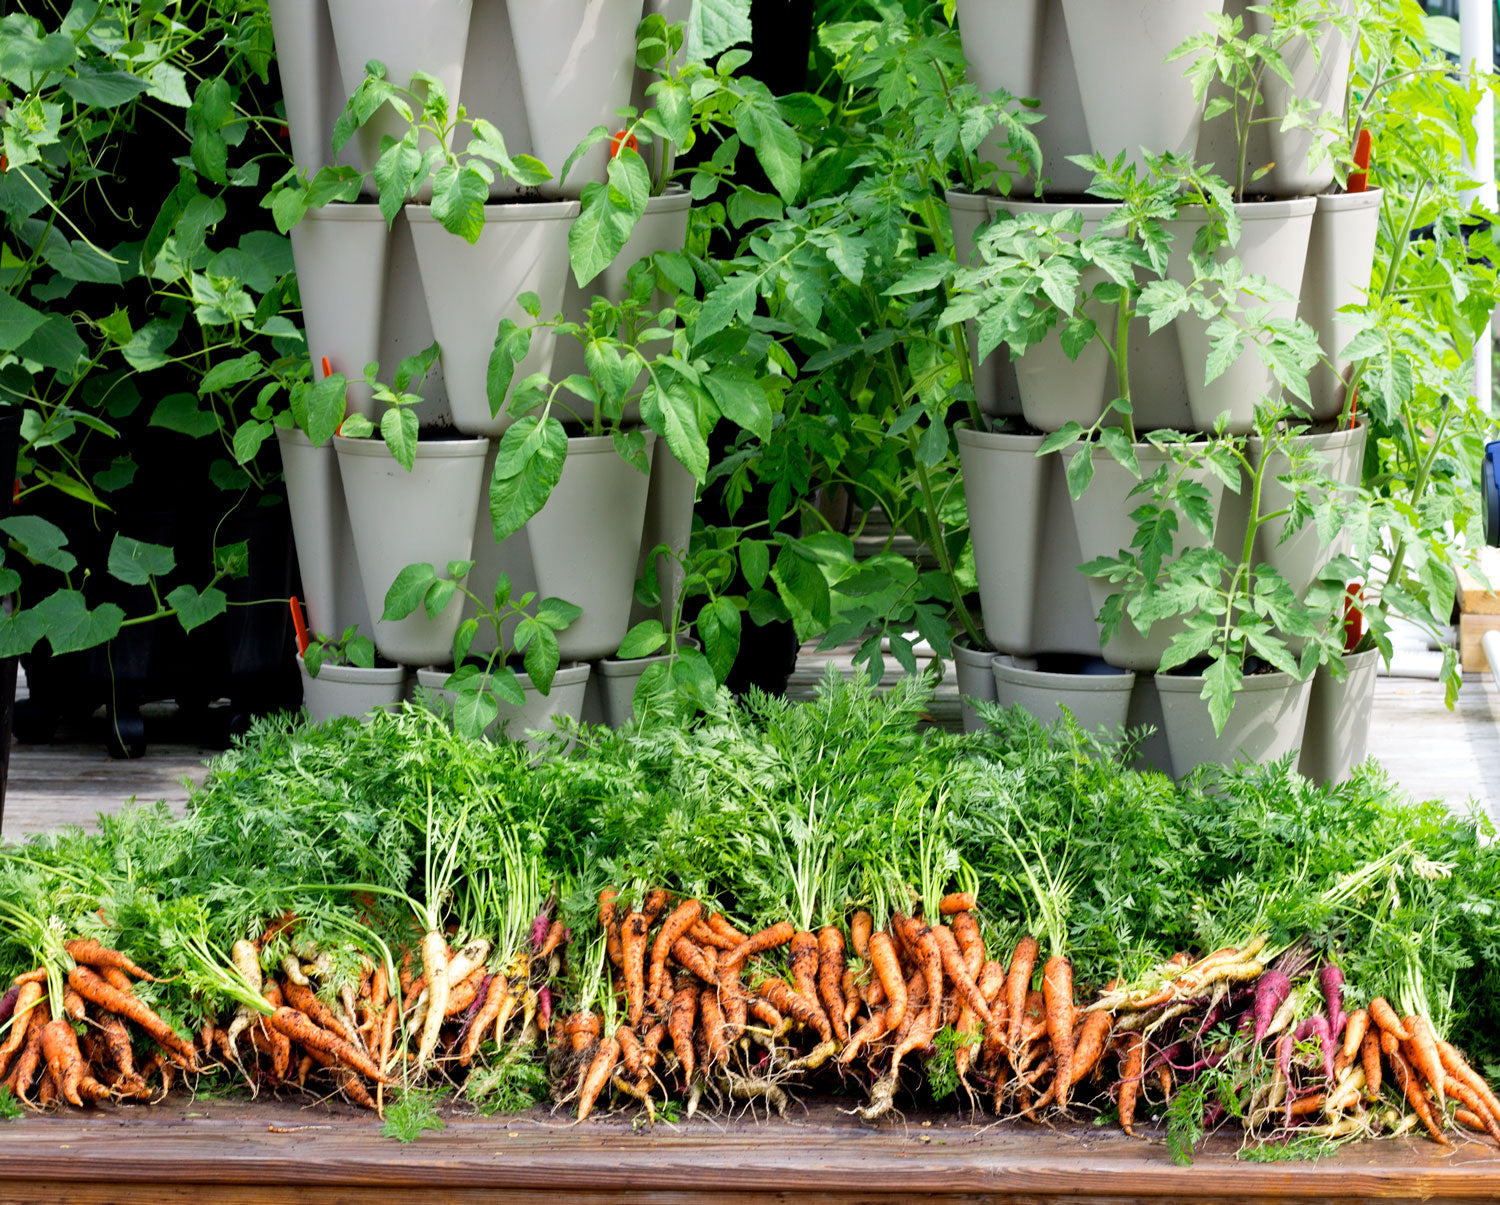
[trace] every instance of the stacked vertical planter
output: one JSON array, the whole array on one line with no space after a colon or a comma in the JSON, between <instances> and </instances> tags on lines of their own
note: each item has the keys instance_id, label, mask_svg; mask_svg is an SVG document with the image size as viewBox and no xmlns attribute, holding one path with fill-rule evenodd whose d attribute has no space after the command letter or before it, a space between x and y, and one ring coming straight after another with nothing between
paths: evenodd
<instances>
[{"instance_id":1,"label":"stacked vertical planter","mask_svg":"<svg viewBox=\"0 0 1500 1205\"><path fill-rule=\"evenodd\" d=\"M1274 757L1302 748L1305 773L1337 779L1361 756L1375 663L1366 655L1350 659L1348 679L1258 674L1248 677L1224 734L1215 737L1198 677L1154 674L1175 629L1166 621L1139 633L1128 618L1106 644L1093 620L1116 585L1078 572L1079 565L1130 546L1136 479L1096 449L1093 483L1074 501L1062 482L1068 453L1037 457L1045 435L1069 423L1096 424L1117 392L1112 361L1097 341L1070 360L1054 332L1013 361L1005 346L973 366L976 391L991 429L958 431L985 635L995 652L990 698L1024 705L1046 721L1063 705L1090 726L1112 729L1150 719L1164 730L1145 749L1145 761L1181 774L1202 762ZM1164 153L1193 156L1233 180L1238 159L1230 115L1204 122L1181 61L1166 56L1222 11L1243 18L1248 33L1269 33L1271 18L1234 0L958 0L959 26L973 84L1039 100L1044 119L1034 127L1044 161L1038 178L1012 181L1012 195L948 194L957 261L970 264L986 225L1068 208L1081 214L1083 237L1106 227L1114 205L1085 195L1091 180L1069 155ZM1237 207L1243 233L1230 253L1294 297L1273 316L1307 321L1339 373L1320 365L1311 380L1310 442L1333 486L1357 487L1363 460L1364 427L1332 428L1345 406L1342 349L1353 332L1340 324L1339 308L1361 301L1371 277L1381 194L1334 192L1332 165L1308 168L1309 135L1273 122L1255 126L1246 157L1251 165L1273 164L1249 189L1258 197ZM1136 322L1129 338L1129 378L1137 438L1152 430L1210 431L1223 413L1235 435L1252 431L1257 399L1276 390L1269 372L1249 349L1208 382L1209 331L1191 311L1153 335ZM1267 85L1264 111L1279 116L1295 96L1336 111L1344 100L1349 48L1341 34L1329 30L1320 60L1304 47L1286 56L1294 83ZM1340 548L1324 546L1310 524L1283 542L1279 521L1258 532L1255 559L1272 564L1301 596ZM1206 472L1202 479L1217 521L1211 539L1181 520L1177 549L1211 542L1238 561L1246 530L1245 501ZM1193 279L1188 253L1205 216L1184 208L1167 226L1173 244L1166 276L1185 284ZM1163 454L1144 442L1134 449L1146 476ZM1269 511L1282 487L1273 463L1266 474ZM1114 332L1115 314L1088 312L1104 334Z\"/></svg>"},{"instance_id":2,"label":"stacked vertical planter","mask_svg":"<svg viewBox=\"0 0 1500 1205\"><path fill-rule=\"evenodd\" d=\"M573 281L567 242L584 184L605 178L608 140L584 154L566 176L531 190L497 178L474 246L443 229L420 191L389 227L373 199L312 210L292 233L313 375L342 372L349 380L348 410L380 422L364 369L378 362L378 379L389 383L400 360L436 343L440 360L421 387L420 438L414 471L401 469L380 439L333 438L318 448L300 431L283 431L281 442L311 625L331 634L357 624L396 665L425 669L451 661L454 632L475 611L460 594L433 616L421 607L401 622L383 620L384 597L400 569L412 563L474 562L464 586L489 600L503 572L518 595L532 590L583 606L583 617L558 636L565 661L551 699L501 718L512 734L563 712L578 717L589 661L614 655L630 623L633 587L644 551L662 542L685 549L695 495L692 479L664 448L654 449L650 478L618 458L609 439L572 438L562 479L541 512L518 534L496 543L487 498L499 440L513 419L503 405L492 409L485 379L499 321L530 322L520 297L535 293L543 315L581 320L593 294L623 300L626 270L635 260L684 245L691 201L685 193L654 198L618 262L583 290ZM417 70L439 79L453 104L498 126L512 155L533 154L556 173L589 129L618 124L615 113L645 86L635 75L635 35L646 0L275 0L270 5L294 158L309 175L336 162L370 172L384 137L403 133L387 111L378 113L335 157L332 126L372 59L385 63L389 80L403 88ZM582 371L543 329L511 378ZM482 655L494 650L497 636L483 624L471 650Z\"/></svg>"}]
</instances>

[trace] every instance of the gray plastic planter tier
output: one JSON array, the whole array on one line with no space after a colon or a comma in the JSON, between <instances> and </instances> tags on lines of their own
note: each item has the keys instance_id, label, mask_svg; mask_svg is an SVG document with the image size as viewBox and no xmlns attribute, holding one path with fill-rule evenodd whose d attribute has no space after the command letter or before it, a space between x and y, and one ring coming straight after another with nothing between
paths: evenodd
<instances>
[{"instance_id":1,"label":"gray plastic planter tier","mask_svg":"<svg viewBox=\"0 0 1500 1205\"><path fill-rule=\"evenodd\" d=\"M1043 437L980 432L961 426L957 432L986 639L1001 652L1025 654L1043 649L1097 654L1098 639L1088 586L1076 568L1082 561L1067 501L1060 456L1036 456Z\"/></svg>"},{"instance_id":2,"label":"gray plastic planter tier","mask_svg":"<svg viewBox=\"0 0 1500 1205\"><path fill-rule=\"evenodd\" d=\"M1107 346L1096 337L1072 360L1063 349L1059 332L1055 327L1042 341L1029 348L1014 364L1022 411L1027 423L1038 431L1055 432L1072 420L1087 428L1096 423L1116 393L1112 361ZM992 213L1050 216L1067 209L1079 212L1082 217L1081 238L1088 238L1100 230L1106 217L1118 207L1114 204L1052 203L996 198L991 201ZM1105 337L1113 341L1116 324L1116 308L1095 301L1084 309ZM1086 293L1107 279L1101 269L1089 269L1081 274L1078 292Z\"/></svg>"},{"instance_id":3,"label":"gray plastic planter tier","mask_svg":"<svg viewBox=\"0 0 1500 1205\"><path fill-rule=\"evenodd\" d=\"M308 348L315 378L321 378L324 358L334 373L343 373L349 381L348 402L350 411L372 417L375 411L364 375L366 365L380 359L382 319L388 274L391 233L377 204L335 204L311 210L290 232ZM388 373L395 367L381 365Z\"/></svg>"},{"instance_id":4,"label":"gray plastic planter tier","mask_svg":"<svg viewBox=\"0 0 1500 1205\"><path fill-rule=\"evenodd\" d=\"M345 102L331 22L326 0L268 0L278 68L295 164L310 177L335 162L332 150L332 130ZM339 158L345 163L354 164L351 149Z\"/></svg>"},{"instance_id":5,"label":"gray plastic planter tier","mask_svg":"<svg viewBox=\"0 0 1500 1205\"><path fill-rule=\"evenodd\" d=\"M1325 355L1338 367L1338 376L1324 363L1316 364L1309 380L1314 421L1331 421L1343 411L1346 399L1345 382L1350 362L1340 354L1356 332L1338 312L1342 307L1362 303L1370 286L1383 192L1378 189L1355 194L1342 193L1317 197L1310 237L1298 315L1316 331Z\"/></svg>"},{"instance_id":6,"label":"gray plastic planter tier","mask_svg":"<svg viewBox=\"0 0 1500 1205\"><path fill-rule=\"evenodd\" d=\"M565 662L556 671L549 693L544 695L535 687L527 674L518 672L516 676L526 696L525 705L518 707L501 701L496 719L484 732L490 737L502 736L513 741L523 741L531 750L539 752L549 743L545 737L561 729L555 722L563 717L576 721L581 717L590 670L588 664L570 664ZM417 670L417 684L451 706L456 700L456 693L442 688L451 671L428 666ZM535 732L542 736L529 738L526 734ZM565 748L570 749L573 742L569 741Z\"/></svg>"},{"instance_id":7,"label":"gray plastic planter tier","mask_svg":"<svg viewBox=\"0 0 1500 1205\"><path fill-rule=\"evenodd\" d=\"M1137 527L1130 515L1142 502L1130 494L1140 482L1101 448L1094 449L1094 478L1080 499L1071 499L1071 508L1082 564L1100 557L1113 557L1130 547ZM1174 634L1181 629L1181 621L1157 621L1146 634L1139 632L1127 614L1111 640L1103 648L1103 657L1115 667L1147 672L1154 671ZM1225 484L1207 469L1192 469L1187 476L1205 487L1221 540L1232 544L1232 534L1217 520L1225 504ZM1213 542L1179 512L1176 551L1178 555L1190 547L1204 547ZM1142 478L1148 477L1170 457L1152 443L1133 445ZM1104 578L1088 576L1087 581L1096 617L1117 587ZM1069 460L1081 451L1077 446L1062 453Z\"/></svg>"},{"instance_id":8,"label":"gray plastic planter tier","mask_svg":"<svg viewBox=\"0 0 1500 1205\"><path fill-rule=\"evenodd\" d=\"M951 644L960 699L963 728L966 732L982 731L987 727L973 705L974 701L996 702L995 680L991 669L994 653L990 650L980 650L969 647L963 638L955 637Z\"/></svg>"},{"instance_id":9,"label":"gray plastic planter tier","mask_svg":"<svg viewBox=\"0 0 1500 1205\"><path fill-rule=\"evenodd\" d=\"M603 124L613 131L622 123L615 110L628 103L634 81L636 32L644 11L644 0L508 0L507 5L514 52L522 86L532 153L556 173L579 142L593 128ZM591 148L574 166L565 183L549 182L540 189L548 196L578 196L585 182L605 179L610 144L607 139Z\"/></svg>"},{"instance_id":10,"label":"gray plastic planter tier","mask_svg":"<svg viewBox=\"0 0 1500 1205\"><path fill-rule=\"evenodd\" d=\"M500 573L504 573L510 582L512 599L537 590L528 534L524 527L501 542L496 543L488 500L488 491L498 453L498 441L491 443L485 462L482 490L475 520L472 558L474 565L468 579L468 589L492 607ZM477 633L471 645L471 653L486 657L497 648L497 637L493 623L480 621ZM502 634L509 647L521 619L515 618L501 623ZM466 600L463 612L463 619L478 618L477 604Z\"/></svg>"},{"instance_id":11,"label":"gray plastic planter tier","mask_svg":"<svg viewBox=\"0 0 1500 1205\"><path fill-rule=\"evenodd\" d=\"M691 540L693 516L698 494L698 482L664 442L659 442L653 456L636 578L641 578L646 571L646 562L653 549L665 544L685 559ZM685 575L680 561L664 556L657 556L655 565L661 600L659 608L647 608L632 600L630 626L651 618L659 618L665 628L672 625Z\"/></svg>"},{"instance_id":12,"label":"gray plastic planter tier","mask_svg":"<svg viewBox=\"0 0 1500 1205\"><path fill-rule=\"evenodd\" d=\"M395 461L380 438L354 440L336 436L334 441L368 609L373 618L373 638L383 657L398 664L418 666L442 662L452 657L452 641L462 614L464 598L458 593L435 619L421 607L404 620L383 621L385 595L402 569L413 563L428 562L444 573L449 562L470 560L488 443L479 439L419 442L414 470L408 472Z\"/></svg>"},{"instance_id":13,"label":"gray plastic planter tier","mask_svg":"<svg viewBox=\"0 0 1500 1205\"><path fill-rule=\"evenodd\" d=\"M1343 681L1336 680L1328 666L1320 666L1313 676L1311 694L1298 769L1306 777L1320 783L1334 784L1344 781L1366 758L1380 651L1371 649L1344 657L1347 676Z\"/></svg>"},{"instance_id":14,"label":"gray plastic planter tier","mask_svg":"<svg viewBox=\"0 0 1500 1205\"><path fill-rule=\"evenodd\" d=\"M417 70L438 78L447 93L451 112L460 100L472 5L471 0L325 0L331 21L344 95L351 96L365 77L366 63L377 59L386 65L388 81L406 89ZM385 106L355 133L359 162L367 169L374 168L384 136L399 140L408 127L390 106ZM375 186L372 179L365 186L372 194Z\"/></svg>"},{"instance_id":15,"label":"gray plastic planter tier","mask_svg":"<svg viewBox=\"0 0 1500 1205\"><path fill-rule=\"evenodd\" d=\"M569 273L568 232L579 211L578 202L516 203L485 206L485 228L474 246L443 229L426 206L406 206L433 333L440 347L444 379L455 428L467 435L498 437L513 420L503 407L492 413L486 387L487 370L499 321L508 317L521 326L532 322L517 300L525 291L537 294L544 318L559 313ZM549 332L534 333L529 351L513 373L512 387L534 372L551 372L556 340Z\"/></svg>"},{"instance_id":16,"label":"gray plastic planter tier","mask_svg":"<svg viewBox=\"0 0 1500 1205\"><path fill-rule=\"evenodd\" d=\"M1317 199L1308 197L1291 200L1242 203L1234 206L1243 228L1237 245L1219 250L1218 258L1239 257L1247 274L1264 277L1294 298L1270 307L1271 318L1290 320L1296 316ZM1254 408L1264 394L1274 396L1278 389L1271 371L1248 346L1226 370L1209 382L1204 378L1212 347L1206 321L1188 312L1175 321L1194 430L1212 430L1220 413L1229 412L1229 431L1243 435L1254 428ZM1199 230L1206 222L1203 211L1189 208L1164 225L1174 238L1169 264L1169 277L1188 285L1194 277L1189 253ZM1244 294L1241 302L1252 307L1261 303Z\"/></svg>"},{"instance_id":17,"label":"gray plastic planter tier","mask_svg":"<svg viewBox=\"0 0 1500 1205\"><path fill-rule=\"evenodd\" d=\"M671 663L673 657L669 652L654 656L632 659L602 659L594 663L585 698L582 717L584 722L614 728L628 727L635 721L634 695L641 678L651 666ZM696 640L679 641L697 647Z\"/></svg>"},{"instance_id":18,"label":"gray plastic planter tier","mask_svg":"<svg viewBox=\"0 0 1500 1205\"><path fill-rule=\"evenodd\" d=\"M958 0L957 12L970 81L987 94L1001 88L1018 97L1037 98L1046 120L1031 128L1040 143L1044 173L1052 190L1065 195L1085 192L1092 175L1066 158L1091 146L1080 95L1067 24L1061 6L1053 0ZM999 135L992 135L979 149L981 159L1004 166L1008 148Z\"/></svg>"},{"instance_id":19,"label":"gray plastic planter tier","mask_svg":"<svg viewBox=\"0 0 1500 1205\"><path fill-rule=\"evenodd\" d=\"M636 569L639 564L650 477L616 454L611 436L570 438L561 476L543 508L526 525L538 590L543 597L558 597L583 608L583 614L557 636L563 659L594 660L617 652L629 627ZM654 453L656 438L653 432L645 432L648 458Z\"/></svg>"},{"instance_id":20,"label":"gray plastic planter tier","mask_svg":"<svg viewBox=\"0 0 1500 1205\"><path fill-rule=\"evenodd\" d=\"M336 636L352 625L370 631L370 616L366 602L335 449L331 441L317 449L301 430L278 428L277 433L294 539L309 627L314 632Z\"/></svg>"},{"instance_id":21,"label":"gray plastic planter tier","mask_svg":"<svg viewBox=\"0 0 1500 1205\"><path fill-rule=\"evenodd\" d=\"M1255 177L1247 188L1251 193L1278 198L1316 195L1331 185L1334 174L1332 160L1327 158L1315 169L1308 166L1313 140L1311 132L1298 128L1281 130L1282 121L1293 99L1307 103L1312 121L1329 116L1342 126L1350 60L1348 37L1331 25L1325 25L1314 45L1301 37L1290 40L1280 53L1293 81L1290 85L1272 70L1262 76L1263 98L1254 115L1259 120L1251 127L1246 154L1247 177ZM1232 183L1238 171L1234 112L1228 111L1204 122L1198 145L1197 161ZM1244 21L1244 37L1270 37L1274 31L1273 15L1249 11L1253 0L1225 0L1224 12ZM1215 83L1208 92L1208 102L1230 98L1229 89ZM1346 14L1353 14L1354 0L1340 0L1337 6ZM1268 167L1262 176L1254 173Z\"/></svg>"},{"instance_id":22,"label":"gray plastic planter tier","mask_svg":"<svg viewBox=\"0 0 1500 1205\"><path fill-rule=\"evenodd\" d=\"M1006 707L1020 705L1040 722L1049 725L1058 721L1065 707L1080 726L1087 730L1113 733L1125 727L1136 677L1133 672L1114 669L1095 673L1050 672L1037 668L1034 661L996 655L992 665L998 703Z\"/></svg>"},{"instance_id":23,"label":"gray plastic planter tier","mask_svg":"<svg viewBox=\"0 0 1500 1205\"><path fill-rule=\"evenodd\" d=\"M301 654L296 657L303 687L303 706L315 723L342 716L361 718L378 709L393 710L401 701L407 678L407 670L402 666L366 668L323 664L315 678L309 674Z\"/></svg>"},{"instance_id":24,"label":"gray plastic planter tier","mask_svg":"<svg viewBox=\"0 0 1500 1205\"><path fill-rule=\"evenodd\" d=\"M1287 292L1293 300L1270 306L1270 318L1289 320L1296 316L1317 199L1308 197L1292 200L1243 203L1234 206L1243 228L1238 244L1218 251L1219 258L1239 257L1247 274L1261 276ZM1194 430L1212 431L1220 413L1229 412L1229 431L1245 435L1254 428L1254 408L1263 395L1275 396L1278 390L1272 372L1248 346L1226 370L1209 382L1204 379L1211 349L1207 322L1189 312L1175 320ZM1195 278L1189 255L1198 231L1207 221L1201 209L1188 208L1163 225L1174 238L1168 267L1169 277L1187 286ZM1246 294L1242 294L1241 303L1251 307L1263 304Z\"/></svg>"},{"instance_id":25,"label":"gray plastic planter tier","mask_svg":"<svg viewBox=\"0 0 1500 1205\"><path fill-rule=\"evenodd\" d=\"M636 225L629 240L614 261L585 286L579 286L572 272L568 269L562 311L569 321L586 324L588 310L595 296L603 297L617 306L625 299L628 273L633 265L658 253L681 252L685 244L692 202L690 194L681 188L648 200L646 210ZM582 342L566 337L557 341L552 370L553 380L560 380L571 374L587 375ZM592 420L593 407L576 398L568 401L583 422ZM632 403L626 409L625 422L639 423L638 405ZM654 296L650 304L657 310L665 303L665 298ZM653 344L664 351L670 350L670 345L664 340Z\"/></svg>"},{"instance_id":26,"label":"gray plastic planter tier","mask_svg":"<svg viewBox=\"0 0 1500 1205\"><path fill-rule=\"evenodd\" d=\"M1015 369L1007 352L999 347L981 361L978 354L977 323L971 320L966 326L977 403L982 414L992 418L1020 416L1020 398ZM973 266L982 262L976 247L977 233L993 216L995 211L988 196L951 190L946 193L957 262L962 266Z\"/></svg>"},{"instance_id":27,"label":"gray plastic planter tier","mask_svg":"<svg viewBox=\"0 0 1500 1205\"><path fill-rule=\"evenodd\" d=\"M1256 532L1255 561L1268 563L1280 573L1300 600L1330 559L1348 550L1349 534L1341 529L1331 546L1322 545L1315 520L1309 519L1283 542L1286 520L1280 517L1265 524ZM1368 428L1363 422L1354 427L1296 437L1296 443L1310 446L1322 460L1320 473L1351 493L1360 481ZM1262 482L1261 513L1273 513L1291 505L1292 497L1287 487L1277 478L1291 470L1284 450L1274 452ZM1260 439L1252 438L1249 448L1251 462L1257 464L1262 453Z\"/></svg>"},{"instance_id":28,"label":"gray plastic planter tier","mask_svg":"<svg viewBox=\"0 0 1500 1205\"><path fill-rule=\"evenodd\" d=\"M1156 684L1162 707L1164 725L1176 775L1183 776L1200 764L1232 765L1235 761L1265 762L1291 754L1301 747L1312 684L1311 678L1302 682L1289 673L1273 672L1245 677L1222 735L1215 734L1206 699L1201 698L1205 680L1200 676L1157 675Z\"/></svg>"}]
</instances>

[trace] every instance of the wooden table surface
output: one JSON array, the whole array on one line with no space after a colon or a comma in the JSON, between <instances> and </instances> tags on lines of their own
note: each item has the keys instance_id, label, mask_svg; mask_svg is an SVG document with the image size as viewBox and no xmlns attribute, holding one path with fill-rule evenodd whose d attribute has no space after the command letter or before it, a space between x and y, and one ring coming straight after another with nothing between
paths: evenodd
<instances>
[{"instance_id":1,"label":"wooden table surface","mask_svg":"<svg viewBox=\"0 0 1500 1205\"><path fill-rule=\"evenodd\" d=\"M1010 1123L985 1127L963 1125L954 1115L863 1127L826 1102L795 1111L791 1121L703 1120L636 1132L627 1120L606 1117L580 1127L543 1111L520 1117L454 1119L408 1146L381 1137L378 1124L335 1105L300 1108L295 1103L174 1100L152 1109L126 1106L0 1123L0 1201L134 1202L277 1202L304 1194L323 1202L448 1200L599 1205L611 1201L764 1203L815 1200L821 1205L905 1201L1050 1203L1237 1202L1483 1201L1500 1199L1500 1150L1473 1142L1448 1152L1420 1139L1358 1143L1316 1162L1235 1161L1233 1141L1218 1139L1187 1169L1172 1165L1160 1141L1136 1141L1094 1129L1057 1130Z\"/></svg>"}]
</instances>

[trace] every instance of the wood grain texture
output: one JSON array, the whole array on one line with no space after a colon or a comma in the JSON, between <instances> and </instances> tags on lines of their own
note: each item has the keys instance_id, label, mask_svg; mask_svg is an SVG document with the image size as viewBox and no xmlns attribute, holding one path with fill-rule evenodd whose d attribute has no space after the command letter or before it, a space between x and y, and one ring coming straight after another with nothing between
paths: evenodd
<instances>
[{"instance_id":1,"label":"wood grain texture","mask_svg":"<svg viewBox=\"0 0 1500 1205\"><path fill-rule=\"evenodd\" d=\"M940 1117L874 1129L849 1121L832 1103L814 1104L793 1122L699 1122L637 1134L626 1121L609 1118L581 1127L542 1112L519 1118L451 1119L446 1128L405 1147L380 1137L378 1123L336 1111L260 1102L168 1103L157 1112L125 1107L0 1125L0 1200L129 1201L252 1201L312 1190L320 1201L369 1200L373 1191L421 1200L728 1202L755 1203L816 1198L831 1205L896 1201L1098 1203L1154 1202L1475 1201L1500 1199L1500 1151L1473 1142L1449 1154L1419 1139L1356 1144L1316 1163L1236 1163L1233 1142L1217 1141L1190 1169L1172 1166L1162 1146L1083 1128L1063 1131L1008 1124L979 1129ZM319 1127L292 1133L272 1133L272 1125Z\"/></svg>"}]
</instances>

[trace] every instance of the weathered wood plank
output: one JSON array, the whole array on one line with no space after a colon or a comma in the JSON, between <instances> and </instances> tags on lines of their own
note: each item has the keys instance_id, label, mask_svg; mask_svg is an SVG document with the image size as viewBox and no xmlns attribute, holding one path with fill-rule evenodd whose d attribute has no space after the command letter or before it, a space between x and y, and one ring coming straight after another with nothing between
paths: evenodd
<instances>
[{"instance_id":1,"label":"weathered wood plank","mask_svg":"<svg viewBox=\"0 0 1500 1205\"><path fill-rule=\"evenodd\" d=\"M376 1123L293 1106L224 1101L171 1107L168 1120L134 1107L24 1121L0 1127L0 1199L134 1200L254 1200L316 1189L320 1200L348 1200L376 1189L414 1199L555 1200L602 1202L616 1200L765 1202L819 1197L833 1205L856 1202L932 1201L1072 1202L1490 1200L1500 1197L1500 1152L1472 1143L1449 1154L1418 1140L1357 1144L1315 1163L1239 1163L1232 1142L1216 1142L1190 1169L1173 1166L1162 1146L1086 1129L1058 1130L1008 1124L979 1129L939 1118L872 1129L847 1120L831 1104L817 1104L791 1122L701 1122L640 1133L613 1119L579 1128L551 1116L450 1120L447 1128L404 1147L381 1138ZM272 1133L273 1127L314 1127L291 1133Z\"/></svg>"}]
</instances>

